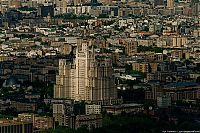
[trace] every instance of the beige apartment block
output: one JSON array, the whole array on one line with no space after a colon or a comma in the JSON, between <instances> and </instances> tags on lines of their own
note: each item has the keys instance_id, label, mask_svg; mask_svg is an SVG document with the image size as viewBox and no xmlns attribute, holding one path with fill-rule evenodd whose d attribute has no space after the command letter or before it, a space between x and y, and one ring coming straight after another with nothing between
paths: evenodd
<instances>
[{"instance_id":1,"label":"beige apartment block","mask_svg":"<svg viewBox=\"0 0 200 133\"><path fill-rule=\"evenodd\" d=\"M167 0L167 8L172 9L174 8L174 0Z\"/></svg>"},{"instance_id":2,"label":"beige apartment block","mask_svg":"<svg viewBox=\"0 0 200 133\"><path fill-rule=\"evenodd\" d=\"M188 41L186 37L176 36L174 37L173 38L173 47L184 47L184 44L185 46L188 42Z\"/></svg>"},{"instance_id":3,"label":"beige apartment block","mask_svg":"<svg viewBox=\"0 0 200 133\"><path fill-rule=\"evenodd\" d=\"M138 62L132 64L132 70L144 72L142 73L145 73L149 72L149 64L147 63L136 63Z\"/></svg>"}]
</instances>

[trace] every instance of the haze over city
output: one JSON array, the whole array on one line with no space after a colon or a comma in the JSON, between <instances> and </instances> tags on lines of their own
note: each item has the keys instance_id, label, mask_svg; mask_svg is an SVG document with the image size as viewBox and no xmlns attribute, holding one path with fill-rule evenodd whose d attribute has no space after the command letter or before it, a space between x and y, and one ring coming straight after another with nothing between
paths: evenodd
<instances>
[{"instance_id":1,"label":"haze over city","mask_svg":"<svg viewBox=\"0 0 200 133\"><path fill-rule=\"evenodd\" d=\"M199 0L0 0L0 122L0 133L149 133L172 132L200 132L200 10L200 5Z\"/></svg>"}]
</instances>

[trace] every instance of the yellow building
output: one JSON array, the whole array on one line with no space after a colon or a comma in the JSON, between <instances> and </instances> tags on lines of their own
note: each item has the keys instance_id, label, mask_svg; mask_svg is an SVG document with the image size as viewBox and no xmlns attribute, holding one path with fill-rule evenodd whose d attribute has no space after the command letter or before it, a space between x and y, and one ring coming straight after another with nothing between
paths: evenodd
<instances>
[{"instance_id":1,"label":"yellow building","mask_svg":"<svg viewBox=\"0 0 200 133\"><path fill-rule=\"evenodd\" d=\"M188 42L187 38L186 37L176 36L174 37L173 38L173 47L184 47Z\"/></svg>"},{"instance_id":2,"label":"yellow building","mask_svg":"<svg viewBox=\"0 0 200 133\"><path fill-rule=\"evenodd\" d=\"M36 103L24 103L13 101L12 100L11 105L12 107L16 108L18 112L34 111L36 111L36 107L37 107Z\"/></svg>"},{"instance_id":3,"label":"yellow building","mask_svg":"<svg viewBox=\"0 0 200 133\"><path fill-rule=\"evenodd\" d=\"M41 116L37 116L36 114L30 113L21 113L23 114L18 114L18 118L16 118L20 121L24 121L31 122L33 123L33 127L39 129L47 129L51 128L53 129L55 125L54 119L53 117Z\"/></svg>"},{"instance_id":4,"label":"yellow building","mask_svg":"<svg viewBox=\"0 0 200 133\"><path fill-rule=\"evenodd\" d=\"M34 123L34 127L38 129L47 129L52 128L53 129L55 125L54 122L54 118L52 117L48 117L44 116L46 117L41 117L37 116L36 118L35 116Z\"/></svg>"},{"instance_id":5,"label":"yellow building","mask_svg":"<svg viewBox=\"0 0 200 133\"><path fill-rule=\"evenodd\" d=\"M125 46L126 52L128 55L129 56L131 56L135 54L136 52L137 54L137 45L138 45L137 41L128 41L130 42L125 42L126 48Z\"/></svg>"},{"instance_id":6,"label":"yellow building","mask_svg":"<svg viewBox=\"0 0 200 133\"><path fill-rule=\"evenodd\" d=\"M24 122L13 120L9 120L5 119L7 120L0 119L0 133L33 133L33 123L31 122Z\"/></svg>"},{"instance_id":7,"label":"yellow building","mask_svg":"<svg viewBox=\"0 0 200 133\"><path fill-rule=\"evenodd\" d=\"M172 9L174 8L174 0L167 0L167 8Z\"/></svg>"},{"instance_id":8,"label":"yellow building","mask_svg":"<svg viewBox=\"0 0 200 133\"><path fill-rule=\"evenodd\" d=\"M5 61L13 60L13 57L5 56L0 56L0 62Z\"/></svg>"},{"instance_id":9,"label":"yellow building","mask_svg":"<svg viewBox=\"0 0 200 133\"><path fill-rule=\"evenodd\" d=\"M150 72L154 73L157 72L158 68L158 64L160 63L154 63L156 62L152 63L149 63L150 67Z\"/></svg>"},{"instance_id":10,"label":"yellow building","mask_svg":"<svg viewBox=\"0 0 200 133\"><path fill-rule=\"evenodd\" d=\"M67 10L67 1L65 0L54 0L54 2L53 2L56 6L56 7L58 14L63 14L67 12L66 8Z\"/></svg>"},{"instance_id":11,"label":"yellow building","mask_svg":"<svg viewBox=\"0 0 200 133\"><path fill-rule=\"evenodd\" d=\"M145 73L149 72L149 64L147 63L138 63L136 62L132 64L132 70L144 72L142 73Z\"/></svg>"}]
</instances>

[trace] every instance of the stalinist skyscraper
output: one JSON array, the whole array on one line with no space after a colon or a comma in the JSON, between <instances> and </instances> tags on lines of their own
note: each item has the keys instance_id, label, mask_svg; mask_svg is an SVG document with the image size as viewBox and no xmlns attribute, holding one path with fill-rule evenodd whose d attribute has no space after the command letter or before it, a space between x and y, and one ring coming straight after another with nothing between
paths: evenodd
<instances>
[{"instance_id":1,"label":"stalinist skyscraper","mask_svg":"<svg viewBox=\"0 0 200 133\"><path fill-rule=\"evenodd\" d=\"M100 57L95 56L95 53L91 43L91 41L79 39L77 43L76 52L74 60L70 62L62 58L59 62L59 75L57 75L56 79L56 83L54 89L54 98L62 98L73 99L77 101L85 100L86 101L103 101L107 100L108 101L112 99L117 99L117 94L114 79L112 67L112 62L110 58Z\"/></svg>"}]
</instances>

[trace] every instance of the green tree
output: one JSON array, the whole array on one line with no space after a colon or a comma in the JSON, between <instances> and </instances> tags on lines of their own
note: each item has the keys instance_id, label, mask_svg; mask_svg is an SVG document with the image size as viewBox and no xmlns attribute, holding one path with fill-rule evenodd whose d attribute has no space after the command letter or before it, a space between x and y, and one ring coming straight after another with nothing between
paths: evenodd
<instances>
[{"instance_id":1,"label":"green tree","mask_svg":"<svg viewBox=\"0 0 200 133\"><path fill-rule=\"evenodd\" d=\"M144 46L140 45L137 47L137 51L140 52L145 52L149 51L157 53L162 53L164 49L159 47L148 46Z\"/></svg>"},{"instance_id":2,"label":"green tree","mask_svg":"<svg viewBox=\"0 0 200 133\"><path fill-rule=\"evenodd\" d=\"M199 83L200 83L200 75L198 78L197 76L196 82Z\"/></svg>"},{"instance_id":3,"label":"green tree","mask_svg":"<svg viewBox=\"0 0 200 133\"><path fill-rule=\"evenodd\" d=\"M82 126L76 130L76 133L88 133L89 131L87 125L84 125Z\"/></svg>"}]
</instances>

